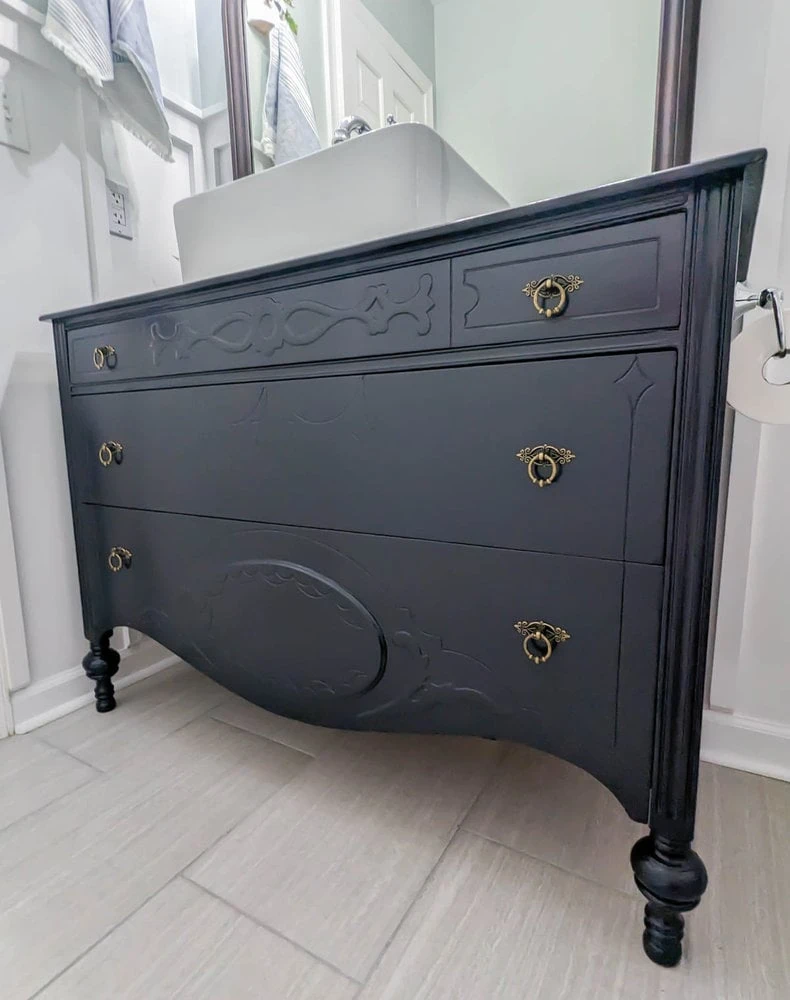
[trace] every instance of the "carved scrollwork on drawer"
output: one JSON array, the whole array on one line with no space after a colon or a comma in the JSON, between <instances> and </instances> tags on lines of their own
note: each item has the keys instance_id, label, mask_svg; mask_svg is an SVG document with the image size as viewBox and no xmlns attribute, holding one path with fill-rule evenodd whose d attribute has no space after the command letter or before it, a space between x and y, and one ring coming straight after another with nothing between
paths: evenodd
<instances>
[{"instance_id":1,"label":"carved scrollwork on drawer","mask_svg":"<svg viewBox=\"0 0 790 1000\"><path fill-rule=\"evenodd\" d=\"M357 697L373 690L382 681L387 661L387 647L379 622L355 596L338 582L304 565L276 559L260 559L234 563L213 582L202 603L203 645L212 649L212 659L232 658L238 669L255 675L257 683L269 690L275 697L324 701L346 697ZM247 639L237 635L238 622L260 622L260 641L252 646ZM267 671L260 670L261 663L267 664Z\"/></svg>"},{"instance_id":2,"label":"carved scrollwork on drawer","mask_svg":"<svg viewBox=\"0 0 790 1000\"><path fill-rule=\"evenodd\" d=\"M433 279L430 273L419 276L416 292L403 300L395 298L389 286L383 283L370 286L356 303L348 307L336 306L309 299L292 301L286 305L273 296L266 296L257 312L237 311L204 331L186 321L162 316L150 324L150 339L154 365L158 365L165 354L171 352L174 361L187 361L195 347L203 342L223 354L239 354L252 350L269 357L287 344L299 347L315 343L341 323L351 321L362 325L371 337L388 333L396 317L405 316L412 318L417 336L426 336L431 330L431 312L436 304L432 297Z\"/></svg>"}]
</instances>

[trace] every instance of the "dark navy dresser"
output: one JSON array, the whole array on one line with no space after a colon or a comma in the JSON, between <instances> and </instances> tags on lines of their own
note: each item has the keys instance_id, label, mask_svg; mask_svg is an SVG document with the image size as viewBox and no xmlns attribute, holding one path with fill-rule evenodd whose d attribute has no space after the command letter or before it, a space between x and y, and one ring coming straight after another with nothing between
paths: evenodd
<instances>
[{"instance_id":1,"label":"dark navy dresser","mask_svg":"<svg viewBox=\"0 0 790 1000\"><path fill-rule=\"evenodd\" d=\"M695 908L707 884L704 866L692 849L726 371L736 276L745 276L764 162L759 150L374 244L57 315L54 324L86 633L92 647L84 662L101 712L112 710L119 657L108 645L114 625L140 629L224 685L269 710L317 724L348 728L461 734L520 741L558 755L593 773L651 833L631 854L636 881L647 898L645 948L652 959L668 966L680 960L684 912Z\"/></svg>"}]
</instances>

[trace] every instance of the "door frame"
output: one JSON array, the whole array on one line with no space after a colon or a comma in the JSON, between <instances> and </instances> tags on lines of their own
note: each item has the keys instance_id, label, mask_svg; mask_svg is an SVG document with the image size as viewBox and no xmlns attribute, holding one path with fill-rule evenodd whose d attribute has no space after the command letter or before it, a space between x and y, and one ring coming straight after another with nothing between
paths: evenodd
<instances>
[{"instance_id":1,"label":"door frame","mask_svg":"<svg viewBox=\"0 0 790 1000\"><path fill-rule=\"evenodd\" d=\"M344 104L343 44L342 31L343 5L352 2L357 9L354 13L364 23L366 28L393 56L402 66L405 72L413 78L426 93L429 110L425 123L433 128L435 117L435 104L434 83L414 61L395 39L360 0L321 0L324 46L325 90L327 95L328 117L333 129L345 115Z\"/></svg>"}]
</instances>

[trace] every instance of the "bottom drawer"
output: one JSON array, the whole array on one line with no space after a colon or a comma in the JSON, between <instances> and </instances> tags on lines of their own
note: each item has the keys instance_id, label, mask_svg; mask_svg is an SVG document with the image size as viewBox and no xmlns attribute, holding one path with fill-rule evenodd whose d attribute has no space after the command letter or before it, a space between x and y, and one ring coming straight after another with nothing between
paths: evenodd
<instances>
[{"instance_id":1,"label":"bottom drawer","mask_svg":"<svg viewBox=\"0 0 790 1000\"><path fill-rule=\"evenodd\" d=\"M558 754L592 771L615 791L632 814L644 819L648 796L662 570L652 566L461 545L84 505L79 511L81 560L86 589L86 625L91 632L126 625L139 629L238 694L274 712L334 727L465 734L518 740ZM557 632L541 627L542 635L526 643L517 623L548 622Z\"/></svg>"}]
</instances>

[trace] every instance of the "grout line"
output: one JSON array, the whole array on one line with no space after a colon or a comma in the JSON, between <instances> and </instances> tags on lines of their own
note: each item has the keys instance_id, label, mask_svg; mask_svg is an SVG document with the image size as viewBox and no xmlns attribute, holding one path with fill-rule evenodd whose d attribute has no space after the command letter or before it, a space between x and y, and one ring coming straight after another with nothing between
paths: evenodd
<instances>
[{"instance_id":1,"label":"grout line","mask_svg":"<svg viewBox=\"0 0 790 1000\"><path fill-rule=\"evenodd\" d=\"M224 839L232 834L235 830L249 819L256 811L276 797L279 793L289 786L315 758L303 754L306 760L302 767L285 782L263 799L257 802L253 808L238 819L233 825L223 832L210 844L189 861L177 874L183 877L193 881L187 874L187 870L198 863L205 855L219 844ZM238 730L265 742L274 743L264 737L259 737L244 730ZM221 724L218 720L211 720ZM279 746L283 745L273 744Z\"/></svg>"},{"instance_id":2,"label":"grout line","mask_svg":"<svg viewBox=\"0 0 790 1000\"><path fill-rule=\"evenodd\" d=\"M379 967L391 945L407 919L425 893L428 886L451 846L455 841L463 823L493 779L496 772L512 748L504 747L499 756L499 760L491 767L491 772L483 782L476 795L472 797L469 805L457 822L445 846L392 932L383 946L364 981L363 986L367 986Z\"/></svg>"},{"instance_id":3,"label":"grout line","mask_svg":"<svg viewBox=\"0 0 790 1000\"><path fill-rule=\"evenodd\" d=\"M227 726L237 731L262 739L291 751L302 754L312 760L318 759L316 755L301 748L296 747L278 740L273 737L254 732L242 726L225 719L219 719L209 713L216 709L210 709L206 716L210 720L219 724Z\"/></svg>"},{"instance_id":4,"label":"grout line","mask_svg":"<svg viewBox=\"0 0 790 1000\"><path fill-rule=\"evenodd\" d=\"M103 775L107 773L88 761L83 759L71 750L55 745L39 733L31 734L32 741L49 749L52 749L93 770L98 774Z\"/></svg>"},{"instance_id":5,"label":"grout line","mask_svg":"<svg viewBox=\"0 0 790 1000\"><path fill-rule=\"evenodd\" d=\"M176 873L147 897L144 901L134 908L102 935L34 993L30 996L29 1000L34 1000L78 963L116 931L124 925L160 893L167 889L178 877L180 873Z\"/></svg>"},{"instance_id":6,"label":"grout line","mask_svg":"<svg viewBox=\"0 0 790 1000\"><path fill-rule=\"evenodd\" d=\"M503 843L491 837L462 826L461 832L541 864L560 872L569 877L575 878L597 887L617 894L635 903L644 902L643 897L622 889L601 882L577 872L564 868L558 864L537 856L508 844Z\"/></svg>"},{"instance_id":7,"label":"grout line","mask_svg":"<svg viewBox=\"0 0 790 1000\"><path fill-rule=\"evenodd\" d=\"M302 749L294 747L268 736L255 732L222 719L218 719L209 714L214 709L210 709L209 713L199 718L204 718L218 725L224 726L274 746L287 750L305 757L309 761L313 761L317 759L314 755Z\"/></svg>"},{"instance_id":8,"label":"grout line","mask_svg":"<svg viewBox=\"0 0 790 1000\"><path fill-rule=\"evenodd\" d=\"M456 838L460 829L458 825L453 832L421 885L382 948L379 953L364 981L364 986L368 985L380 966L391 945L420 900L424 895L436 872Z\"/></svg>"},{"instance_id":9,"label":"grout line","mask_svg":"<svg viewBox=\"0 0 790 1000\"><path fill-rule=\"evenodd\" d=\"M57 804L62 804L69 796L74 795L84 789L90 784L110 777L106 772L97 771L95 776L88 778L81 784L74 788L69 790L14 820L4 827L0 828L0 834L4 835L11 830L17 825L37 816L49 808Z\"/></svg>"},{"instance_id":10,"label":"grout line","mask_svg":"<svg viewBox=\"0 0 790 1000\"><path fill-rule=\"evenodd\" d=\"M0 826L0 835L4 835L8 831L13 829L16 825L36 816L51 806L61 802L71 795L83 789L89 784L94 781L100 776L104 776L102 772L97 771L96 775L87 778L80 784L75 787L64 792L40 806L13 820L5 826Z\"/></svg>"},{"instance_id":11,"label":"grout line","mask_svg":"<svg viewBox=\"0 0 790 1000\"><path fill-rule=\"evenodd\" d=\"M202 890L208 892L204 887L200 886L191 879L185 874L188 868L194 864L228 835L234 831L238 826L244 822L259 808L271 799L283 788L285 788L297 775L295 774L285 783L275 790L268 796L256 804L250 811L239 818L237 822L227 829L222 831L214 840L196 855L192 858L178 871L170 878L149 895L142 903L134 908L110 928L66 966L46 983L28 999L33 1000L68 971L90 952L103 942L103 941L120 928L146 905L160 893L164 891L179 878L187 880L192 884L197 886ZM99 772L104 778L109 780L112 776L105 772ZM190 721L172 732L176 732L191 724ZM258 737L266 742L274 742L268 741L263 737ZM197 721L195 718L192 722ZM211 892L207 894L213 895ZM256 735L247 733L249 735ZM309 760L313 759L308 757ZM42 809L46 808L45 805ZM356 982L356 980L351 981Z\"/></svg>"},{"instance_id":12,"label":"grout line","mask_svg":"<svg viewBox=\"0 0 790 1000\"><path fill-rule=\"evenodd\" d=\"M112 766L105 770L78 757L73 752L69 755L82 763L92 767L100 774L106 777L114 777L124 772L127 768L136 766L138 762L136 755L126 758L116 766ZM144 751L148 752L160 743L183 730L188 726L201 719L204 715L200 714L183 722L175 728L161 734L149 742L145 742ZM48 742L42 736L37 738L54 749L61 749ZM122 706L118 705L114 711L118 711ZM106 734L102 734L99 739L109 734L109 730ZM150 738L152 734L148 733L145 738Z\"/></svg>"},{"instance_id":13,"label":"grout line","mask_svg":"<svg viewBox=\"0 0 790 1000\"><path fill-rule=\"evenodd\" d=\"M362 987L364 983L350 976L334 964L312 952L306 947L265 922L258 917L198 882L186 874L180 874L181 878L196 888L234 911L238 914L261 928L293 946L308 956L341 976L347 981Z\"/></svg>"},{"instance_id":14,"label":"grout line","mask_svg":"<svg viewBox=\"0 0 790 1000\"><path fill-rule=\"evenodd\" d=\"M89 761L82 758L72 751L58 746L50 742L42 736L36 736L34 740L41 745L61 753L84 766L91 768L98 775L106 776L109 772L102 769Z\"/></svg>"}]
</instances>

